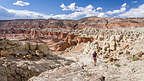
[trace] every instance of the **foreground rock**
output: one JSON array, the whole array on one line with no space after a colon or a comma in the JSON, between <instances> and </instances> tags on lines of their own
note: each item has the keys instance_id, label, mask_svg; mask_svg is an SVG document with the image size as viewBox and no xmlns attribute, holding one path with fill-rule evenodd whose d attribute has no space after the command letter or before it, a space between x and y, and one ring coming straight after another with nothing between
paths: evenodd
<instances>
[{"instance_id":1,"label":"foreground rock","mask_svg":"<svg viewBox=\"0 0 144 81\"><path fill-rule=\"evenodd\" d=\"M12 40L2 39L0 41L0 77L1 75L0 80L3 81L26 81L30 78L35 75L39 75L42 72L56 68L58 68L58 67L71 64L74 61L68 60L64 58L59 57L51 52L47 45L43 44L36 43L30 42L24 42Z\"/></svg>"},{"instance_id":2,"label":"foreground rock","mask_svg":"<svg viewBox=\"0 0 144 81\"><path fill-rule=\"evenodd\" d=\"M60 67L61 66L68 65L74 61L64 59L64 58L57 57L57 56L50 55L46 58L45 58L35 61L25 60L19 59L15 59L14 61L14 58L10 59L9 57L9 59L5 58L1 58L0 60L2 63L0 65L0 77L1 75L0 80L3 81L26 81L33 76L37 76L38 75L42 72L47 71L45 70L49 70Z\"/></svg>"}]
</instances>

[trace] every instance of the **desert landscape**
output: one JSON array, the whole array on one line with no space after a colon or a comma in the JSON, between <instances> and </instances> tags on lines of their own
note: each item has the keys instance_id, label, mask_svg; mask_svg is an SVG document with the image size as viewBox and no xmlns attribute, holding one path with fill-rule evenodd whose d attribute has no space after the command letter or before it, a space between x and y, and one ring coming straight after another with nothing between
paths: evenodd
<instances>
[{"instance_id":1,"label":"desert landscape","mask_svg":"<svg viewBox=\"0 0 144 81\"><path fill-rule=\"evenodd\" d=\"M144 18L109 18L91 17L88 17L77 20L41 19L27 19L5 20L0 20L0 80L3 81L144 81L144 22ZM92 55L95 50L98 54L96 66L95 67L93 63L93 59Z\"/></svg>"}]
</instances>

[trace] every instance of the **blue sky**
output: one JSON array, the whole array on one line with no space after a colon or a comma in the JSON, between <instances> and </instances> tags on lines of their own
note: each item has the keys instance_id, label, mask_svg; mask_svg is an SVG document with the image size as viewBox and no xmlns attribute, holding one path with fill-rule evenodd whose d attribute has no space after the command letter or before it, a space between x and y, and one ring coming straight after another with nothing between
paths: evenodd
<instances>
[{"instance_id":1,"label":"blue sky","mask_svg":"<svg viewBox=\"0 0 144 81\"><path fill-rule=\"evenodd\" d=\"M33 19L42 18L46 19L50 18L63 19L77 19L85 17L95 16L102 17L144 17L144 0L0 0L0 20L15 19L28 19L26 18Z\"/></svg>"}]
</instances>

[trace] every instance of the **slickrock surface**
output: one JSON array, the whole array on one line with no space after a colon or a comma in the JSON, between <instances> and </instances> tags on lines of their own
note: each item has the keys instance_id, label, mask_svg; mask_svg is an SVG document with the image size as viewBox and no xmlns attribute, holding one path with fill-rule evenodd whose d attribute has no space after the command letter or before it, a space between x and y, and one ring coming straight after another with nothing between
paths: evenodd
<instances>
[{"instance_id":1,"label":"slickrock surface","mask_svg":"<svg viewBox=\"0 0 144 81\"><path fill-rule=\"evenodd\" d=\"M127 63L127 65L122 65L119 67L114 66L113 64L109 64L101 63L96 66L90 66L90 65L83 68L77 64L75 63L76 64L71 64L71 65L67 67L63 67L56 69L48 71L42 73L37 77L35 76L28 80L29 81L143 81L144 79L143 77L144 73L143 69L144 63L141 61L137 61L135 62Z\"/></svg>"}]
</instances>

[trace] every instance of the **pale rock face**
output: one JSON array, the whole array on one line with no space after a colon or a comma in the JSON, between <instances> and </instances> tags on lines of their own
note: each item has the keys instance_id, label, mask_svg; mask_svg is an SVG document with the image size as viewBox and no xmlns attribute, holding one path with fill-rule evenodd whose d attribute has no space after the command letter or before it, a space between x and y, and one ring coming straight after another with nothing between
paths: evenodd
<instances>
[{"instance_id":1,"label":"pale rock face","mask_svg":"<svg viewBox=\"0 0 144 81\"><path fill-rule=\"evenodd\" d=\"M95 51L99 50L98 47L99 49L98 43L96 43L95 41L92 43L89 42L85 44L86 49L85 47L83 54L88 54L88 55L93 53Z\"/></svg>"},{"instance_id":2,"label":"pale rock face","mask_svg":"<svg viewBox=\"0 0 144 81\"><path fill-rule=\"evenodd\" d=\"M32 50L37 50L35 49L39 46L38 45L37 43L30 43L30 47L29 45L31 51Z\"/></svg>"},{"instance_id":3,"label":"pale rock face","mask_svg":"<svg viewBox=\"0 0 144 81\"><path fill-rule=\"evenodd\" d=\"M110 49L110 44L107 42L105 42L103 47L103 51L107 51L108 49L109 47Z\"/></svg>"},{"instance_id":4,"label":"pale rock face","mask_svg":"<svg viewBox=\"0 0 144 81\"><path fill-rule=\"evenodd\" d=\"M98 35L96 35L92 36L95 38L96 41L98 39Z\"/></svg>"},{"instance_id":5,"label":"pale rock face","mask_svg":"<svg viewBox=\"0 0 144 81\"><path fill-rule=\"evenodd\" d=\"M116 35L115 37L116 41L120 42L123 38L123 35Z\"/></svg>"},{"instance_id":6,"label":"pale rock face","mask_svg":"<svg viewBox=\"0 0 144 81\"><path fill-rule=\"evenodd\" d=\"M116 39L114 35L113 34L110 38L109 45L110 43L110 49L112 50L116 50Z\"/></svg>"},{"instance_id":7,"label":"pale rock face","mask_svg":"<svg viewBox=\"0 0 144 81\"><path fill-rule=\"evenodd\" d=\"M128 38L125 36L123 38L123 43L125 40L126 42Z\"/></svg>"},{"instance_id":8,"label":"pale rock face","mask_svg":"<svg viewBox=\"0 0 144 81\"><path fill-rule=\"evenodd\" d=\"M103 41L104 40L104 36L103 35L99 35L98 38L99 41Z\"/></svg>"},{"instance_id":9,"label":"pale rock face","mask_svg":"<svg viewBox=\"0 0 144 81\"><path fill-rule=\"evenodd\" d=\"M130 55L130 51L129 50L126 50L125 49L124 54L129 55Z\"/></svg>"},{"instance_id":10,"label":"pale rock face","mask_svg":"<svg viewBox=\"0 0 144 81\"><path fill-rule=\"evenodd\" d=\"M93 63L92 53L91 55L86 54L88 55L81 55L79 60L78 60L80 65L82 66L94 64Z\"/></svg>"},{"instance_id":11,"label":"pale rock face","mask_svg":"<svg viewBox=\"0 0 144 81\"><path fill-rule=\"evenodd\" d=\"M98 44L98 42L99 41L95 40L91 43L94 44Z\"/></svg>"},{"instance_id":12,"label":"pale rock face","mask_svg":"<svg viewBox=\"0 0 144 81\"><path fill-rule=\"evenodd\" d=\"M116 41L116 39L115 35L113 35L110 37L110 41Z\"/></svg>"},{"instance_id":13,"label":"pale rock face","mask_svg":"<svg viewBox=\"0 0 144 81\"><path fill-rule=\"evenodd\" d=\"M80 61L80 63L84 65L88 65L93 63L93 59L92 55L94 51L98 51L99 49L98 43L99 42L95 41L91 43L90 42L86 43L85 46L83 53L83 56L81 56Z\"/></svg>"},{"instance_id":14,"label":"pale rock face","mask_svg":"<svg viewBox=\"0 0 144 81\"><path fill-rule=\"evenodd\" d=\"M113 42L110 42L110 49L112 50L116 50L116 45L115 41L111 41Z\"/></svg>"}]
</instances>

